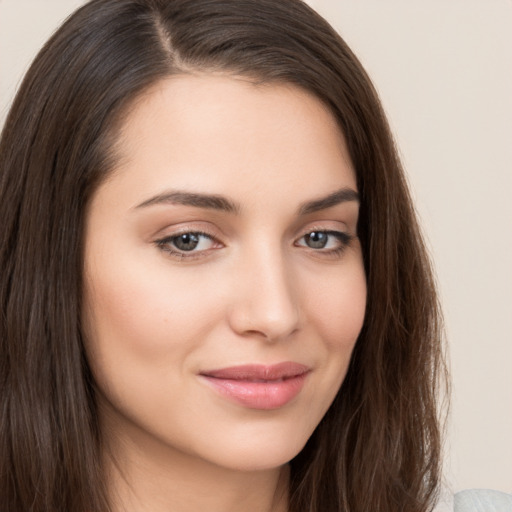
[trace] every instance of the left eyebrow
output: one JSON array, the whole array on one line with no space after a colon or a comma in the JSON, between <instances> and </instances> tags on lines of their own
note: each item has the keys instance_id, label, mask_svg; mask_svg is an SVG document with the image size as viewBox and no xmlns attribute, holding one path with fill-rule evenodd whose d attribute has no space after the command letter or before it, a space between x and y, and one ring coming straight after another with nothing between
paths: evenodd
<instances>
[{"instance_id":1,"label":"left eyebrow","mask_svg":"<svg viewBox=\"0 0 512 512\"><path fill-rule=\"evenodd\" d=\"M359 194L354 190L350 188L343 188L324 197L303 203L298 210L299 215L306 215L330 208L339 204L350 201L354 201L359 202Z\"/></svg>"}]
</instances>

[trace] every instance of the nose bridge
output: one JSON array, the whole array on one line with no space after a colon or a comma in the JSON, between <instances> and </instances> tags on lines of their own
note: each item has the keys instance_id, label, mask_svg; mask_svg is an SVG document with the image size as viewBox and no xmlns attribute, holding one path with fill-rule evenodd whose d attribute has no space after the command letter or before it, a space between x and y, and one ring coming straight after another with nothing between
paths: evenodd
<instances>
[{"instance_id":1,"label":"nose bridge","mask_svg":"<svg viewBox=\"0 0 512 512\"><path fill-rule=\"evenodd\" d=\"M258 244L242 256L237 267L235 287L238 291L232 311L231 320L233 329L241 334L258 334L271 341L284 338L296 330L299 322L299 311L297 298L294 287L292 267L287 263L281 247L277 244Z\"/></svg>"}]
</instances>

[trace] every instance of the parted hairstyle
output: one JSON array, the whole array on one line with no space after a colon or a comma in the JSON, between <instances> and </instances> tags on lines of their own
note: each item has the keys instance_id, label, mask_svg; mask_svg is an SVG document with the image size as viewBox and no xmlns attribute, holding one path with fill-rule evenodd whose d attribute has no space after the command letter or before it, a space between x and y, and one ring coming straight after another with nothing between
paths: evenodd
<instances>
[{"instance_id":1,"label":"parted hairstyle","mask_svg":"<svg viewBox=\"0 0 512 512\"><path fill-rule=\"evenodd\" d=\"M116 141L121 123L135 100L154 83L169 76L199 71L234 73L261 83L290 83L305 89L329 107L344 134L355 170L361 201L358 228L367 280L368 298L364 324L354 350L346 378L333 403L302 451L291 461L290 512L427 512L435 504L440 478L440 432L438 391L445 380L440 318L431 269L397 153L378 96L362 66L339 35L307 5L298 0L92 0L73 14L40 51L21 85L5 123L0 142L0 505L3 512L104 512L110 510L101 467L102 439L99 429L94 384L84 351L81 318L83 288L84 220L93 193L116 165Z\"/></svg>"}]
</instances>

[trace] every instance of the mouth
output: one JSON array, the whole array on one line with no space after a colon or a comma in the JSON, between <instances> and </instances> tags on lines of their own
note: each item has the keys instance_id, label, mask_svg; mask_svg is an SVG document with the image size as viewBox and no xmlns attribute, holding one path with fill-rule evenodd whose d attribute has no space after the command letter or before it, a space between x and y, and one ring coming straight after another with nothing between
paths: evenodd
<instances>
[{"instance_id":1,"label":"mouth","mask_svg":"<svg viewBox=\"0 0 512 512\"><path fill-rule=\"evenodd\" d=\"M286 405L294 399L300 392L311 369L304 365L292 362L286 362L268 366L264 365L246 365L201 372L200 377L208 383L217 392L223 397L238 404L252 409L269 410L277 409Z\"/></svg>"}]
</instances>

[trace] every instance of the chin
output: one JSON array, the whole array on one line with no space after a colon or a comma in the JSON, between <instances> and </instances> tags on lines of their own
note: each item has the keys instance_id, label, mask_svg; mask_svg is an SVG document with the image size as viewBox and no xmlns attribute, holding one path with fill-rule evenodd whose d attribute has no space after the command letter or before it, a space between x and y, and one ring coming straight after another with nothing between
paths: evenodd
<instances>
[{"instance_id":1,"label":"chin","mask_svg":"<svg viewBox=\"0 0 512 512\"><path fill-rule=\"evenodd\" d=\"M290 450L276 449L271 449L263 453L261 448L257 450L238 450L227 457L223 457L218 461L218 465L231 470L239 472L247 472L266 471L279 468L290 462L301 450L304 446L300 446Z\"/></svg>"},{"instance_id":2,"label":"chin","mask_svg":"<svg viewBox=\"0 0 512 512\"><path fill-rule=\"evenodd\" d=\"M210 452L209 459L217 465L229 469L237 471L262 471L277 468L286 464L296 456L303 449L311 434L310 432L290 432L290 430L274 430L270 432L261 432L255 437L242 437L235 439L231 437L225 440L225 444L219 441L210 447L215 447L215 453Z\"/></svg>"}]
</instances>

